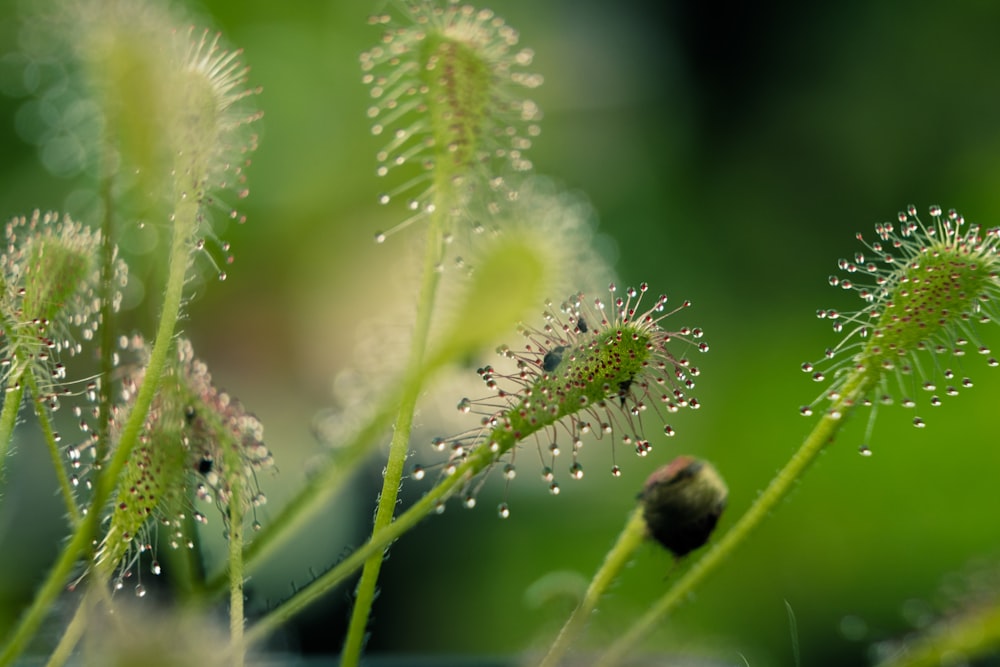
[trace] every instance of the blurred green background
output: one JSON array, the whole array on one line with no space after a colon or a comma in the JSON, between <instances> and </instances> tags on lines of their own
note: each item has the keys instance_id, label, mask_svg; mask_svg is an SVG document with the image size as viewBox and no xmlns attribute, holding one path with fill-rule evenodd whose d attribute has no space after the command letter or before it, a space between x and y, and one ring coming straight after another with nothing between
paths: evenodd
<instances>
[{"instance_id":1,"label":"blurred green background","mask_svg":"<svg viewBox=\"0 0 1000 667\"><path fill-rule=\"evenodd\" d=\"M519 30L546 82L534 95L546 115L531 155L537 170L588 196L600 216L601 247L614 261L621 285L649 281L652 291L695 302L683 319L705 328L712 352L699 359L701 411L678 417L676 439L653 438L654 454L640 461L619 450L623 478L612 480L607 442L585 447L588 476L551 498L526 463L509 491L512 518L500 522L493 509L505 492L497 479L486 485L476 510L450 508L395 544L385 565L372 626L370 653L510 655L545 645L615 538L648 472L684 452L712 460L730 484L730 504L720 526L723 530L747 507L812 426L796 412L820 390L798 368L838 340L815 309L856 306L856 297L826 286L837 260L861 249L854 237L908 205L953 207L988 228L1000 222L1000 5L979 0L938 3L720 3L569 0L506 0L488 5ZM348 391L359 336L375 340L367 355L392 359L396 331L371 330L371 317L387 310L409 278L398 259L417 238L406 232L377 247L371 236L400 218L400 211L376 205L375 152L382 142L369 134L357 56L380 36L364 22L373 6L359 0L291 3L218 0L190 6L194 22L217 26L244 54L265 115L250 177L251 197L239 206L250 222L219 230L237 256L226 282L204 281L182 326L218 380L261 418L281 474L261 480L274 508L295 491L323 447L310 433L314 417ZM792 665L796 641L805 665L868 665L873 643L908 634L947 608L970 570L1000 558L1000 503L995 487L1000 461L996 416L1000 379L980 357L955 362L978 386L939 408L917 406L929 427L910 427L913 412L893 406L880 412L868 458L860 456L866 413L849 425L778 513L643 647L651 651L708 653L729 664ZM58 551L63 526L42 448L19 442L0 509L0 628L11 620ZM281 598L365 539L382 468L375 459L284 557L267 563L247 585L253 611ZM30 108L15 59L2 54L0 213L5 219L40 207L70 210L87 180L53 175L30 138ZM667 586L671 557L649 545L607 599L588 636L595 648L620 632ZM300 619L274 646L305 652L337 652L349 609L346 588ZM1 0L3 53L17 48L15 0ZM430 401L418 419L429 435L441 429L439 411ZM125 316L138 331L151 331L148 314L140 307ZM446 407L476 386L439 389ZM426 483L404 485L404 503L426 490ZM414 441L419 456L431 456L422 439ZM794 640L786 605L796 616ZM985 338L1000 348L997 331Z\"/></svg>"}]
</instances>

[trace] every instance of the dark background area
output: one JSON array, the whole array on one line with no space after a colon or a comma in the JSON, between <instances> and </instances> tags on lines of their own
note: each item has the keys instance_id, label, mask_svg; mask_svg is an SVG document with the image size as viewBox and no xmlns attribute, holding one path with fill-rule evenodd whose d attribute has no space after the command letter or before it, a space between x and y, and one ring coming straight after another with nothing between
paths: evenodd
<instances>
[{"instance_id":1,"label":"dark background area","mask_svg":"<svg viewBox=\"0 0 1000 667\"><path fill-rule=\"evenodd\" d=\"M383 571L368 650L374 653L510 655L545 646L617 534L648 472L684 452L712 460L731 486L722 531L747 507L812 426L796 412L820 391L798 368L838 341L815 309L858 306L857 297L826 286L838 259L861 249L854 236L909 205L954 207L986 228L1000 221L1000 86L1000 6L980 1L893 3L732 3L509 0L489 5L519 31L547 82L533 94L546 114L532 156L538 171L589 197L600 217L601 248L613 261L622 285L648 281L654 291L695 302L683 317L706 330L712 351L699 359L701 411L677 419L678 438L656 440L649 460L617 454L626 473L619 480L598 472L611 466L606 442L587 446L588 476L553 498L531 474L520 475L508 492L513 515L501 522L492 509L505 493L499 480L491 480L474 511L453 506L395 544ZM413 229L375 247L371 236L398 220L399 211L376 205L375 152L382 142L369 134L357 55L378 40L365 2L218 1L194 6L194 22L217 26L245 55L265 118L251 173L246 225L219 229L237 256L226 283L204 280L182 326L218 379L262 419L281 474L262 482L275 507L296 490L311 460L324 450L309 432L314 415L336 402L337 377L357 363L356 340L381 336L369 318L392 307L391 294L408 279L398 261L420 232ZM1000 538L995 482L1000 463L996 417L1000 380L979 357L961 362L977 387L935 409L919 404L927 429L910 427L913 412L895 406L881 411L867 459L858 455L867 415L854 419L781 509L644 647L651 651L707 653L734 665L793 665L789 609L793 610L803 665L867 665L873 643L903 636L957 604L972 570L995 567ZM19 444L0 513L0 608L21 604L58 550L61 524L41 448ZM365 539L380 479L381 462L375 460L291 551L254 574L248 588L253 610L282 597ZM90 186L86 174L68 178L52 174L25 128L29 99L16 81L17 59L0 53L5 96L0 96L0 216L7 218L39 208L73 209L75 193ZM587 637L594 648L621 632L668 584L669 556L649 545L612 591ZM304 617L277 644L309 652L338 651L348 612L346 589ZM420 412L421 425L432 434L460 396L445 384ZM2 20L3 52L17 48L17 21ZM138 307L128 316L139 330L151 331L148 314ZM404 503L426 490L425 482L404 485ZM1 1L4 19L17 16L16 2Z\"/></svg>"}]
</instances>

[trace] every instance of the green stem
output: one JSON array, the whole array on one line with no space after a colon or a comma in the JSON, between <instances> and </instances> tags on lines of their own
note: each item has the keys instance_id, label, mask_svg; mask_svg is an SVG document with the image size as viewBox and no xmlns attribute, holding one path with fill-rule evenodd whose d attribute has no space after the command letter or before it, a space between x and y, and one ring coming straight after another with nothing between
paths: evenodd
<instances>
[{"instance_id":1,"label":"green stem","mask_svg":"<svg viewBox=\"0 0 1000 667\"><path fill-rule=\"evenodd\" d=\"M604 562L592 580L583 598L564 625L548 652L539 664L539 667L555 667L584 627L598 603L601 597L632 557L637 548L646 540L647 532L643 509L640 505L631 514L627 523L611 550L606 554Z\"/></svg>"},{"instance_id":2,"label":"green stem","mask_svg":"<svg viewBox=\"0 0 1000 667\"><path fill-rule=\"evenodd\" d=\"M857 398L866 392L870 380L863 372L859 372L844 385L841 396L823 416L788 462L777 474L764 491L732 527L691 567L674 584L637 622L630 624L629 630L616 641L596 663L597 667L609 667L618 663L624 655L652 630L654 626L675 609L750 535L790 492L802 475L816 459L825 446L831 442L842 426L848 413L856 403Z\"/></svg>"},{"instance_id":3,"label":"green stem","mask_svg":"<svg viewBox=\"0 0 1000 667\"><path fill-rule=\"evenodd\" d=\"M230 605L230 630L232 653L231 664L235 667L243 667L245 659L244 642L244 573L242 556L243 552L244 506L243 482L240 473L231 478L231 493L229 505L229 557Z\"/></svg>"},{"instance_id":4,"label":"green stem","mask_svg":"<svg viewBox=\"0 0 1000 667\"><path fill-rule=\"evenodd\" d=\"M392 523L408 450L415 406L423 383L422 368L440 276L439 268L444 252L444 228L449 196L447 192L439 189L434 213L431 217L427 237L421 289L418 301L416 320L402 398L395 424L372 533L373 542ZM341 667L357 667L363 649L367 624L373 602L384 553L374 553L366 561L356 589L355 602L341 658Z\"/></svg>"},{"instance_id":5,"label":"green stem","mask_svg":"<svg viewBox=\"0 0 1000 667\"><path fill-rule=\"evenodd\" d=\"M137 440L163 373L180 310L188 261L188 239L197 225L198 203L184 199L176 205L174 217L174 233L169 259L167 280L160 319L144 380L139 389L132 409L122 430L114 456L98 477L89 511L68 542L29 607L13 630L0 655L0 667L10 664L18 657L38 628L76 566L77 559L91 544L106 503L114 490L119 476ZM0 436L7 407L5 402L4 414L0 414Z\"/></svg>"},{"instance_id":6,"label":"green stem","mask_svg":"<svg viewBox=\"0 0 1000 667\"><path fill-rule=\"evenodd\" d=\"M412 528L435 509L458 485L462 484L493 462L495 455L484 445L471 454L468 459L459 466L454 473L445 478L385 528L372 537L369 541L333 568L300 590L292 597L263 617L247 630L245 638L248 645L263 639L328 592L349 576L374 555L381 556L385 547Z\"/></svg>"},{"instance_id":7,"label":"green stem","mask_svg":"<svg viewBox=\"0 0 1000 667\"><path fill-rule=\"evenodd\" d=\"M15 382L12 389L5 393L3 407L0 413L0 482L2 482L7 455L23 397L23 387L19 382Z\"/></svg>"},{"instance_id":8,"label":"green stem","mask_svg":"<svg viewBox=\"0 0 1000 667\"><path fill-rule=\"evenodd\" d=\"M114 325L115 313L114 304L117 287L114 283L115 279L115 253L116 245L113 215L114 208L113 191L113 182L116 160L114 152L109 149L104 151L102 162L102 175L99 190L104 212L101 223L102 244L101 253L101 280L102 302L101 309L99 362L100 366L99 399L99 412L97 430L96 460L104 461L110 444L111 410L113 405L111 376L114 369L113 359L115 351L116 329Z\"/></svg>"},{"instance_id":9,"label":"green stem","mask_svg":"<svg viewBox=\"0 0 1000 667\"><path fill-rule=\"evenodd\" d=\"M80 521L80 512L77 505L73 489L66 472L63 455L59 446L48 414L43 406L39 404L37 399L39 395L37 382L34 376L30 372L25 374L29 389L36 404L36 414L48 449L53 462L53 466L59 486L72 526L77 526Z\"/></svg>"}]
</instances>

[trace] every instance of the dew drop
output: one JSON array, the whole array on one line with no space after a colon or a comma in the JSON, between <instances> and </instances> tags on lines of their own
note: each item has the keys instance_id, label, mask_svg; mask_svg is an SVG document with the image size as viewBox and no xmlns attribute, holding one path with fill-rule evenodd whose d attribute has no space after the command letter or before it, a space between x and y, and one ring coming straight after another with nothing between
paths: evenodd
<instances>
[{"instance_id":1,"label":"dew drop","mask_svg":"<svg viewBox=\"0 0 1000 667\"><path fill-rule=\"evenodd\" d=\"M413 479L418 480L422 480L425 476L425 469L421 466L417 465L412 468L412 475Z\"/></svg>"},{"instance_id":2,"label":"dew drop","mask_svg":"<svg viewBox=\"0 0 1000 667\"><path fill-rule=\"evenodd\" d=\"M812 416L813 412L812 407L807 405L800 407L799 412L802 416Z\"/></svg>"},{"instance_id":3,"label":"dew drop","mask_svg":"<svg viewBox=\"0 0 1000 667\"><path fill-rule=\"evenodd\" d=\"M553 482L549 485L549 490L551 495L558 495L560 492L560 488L557 482Z\"/></svg>"},{"instance_id":4,"label":"dew drop","mask_svg":"<svg viewBox=\"0 0 1000 667\"><path fill-rule=\"evenodd\" d=\"M510 511L509 507L507 503L501 503L498 507L498 516L502 519L507 519L510 515Z\"/></svg>"},{"instance_id":5,"label":"dew drop","mask_svg":"<svg viewBox=\"0 0 1000 667\"><path fill-rule=\"evenodd\" d=\"M378 203L382 205L388 204L391 200L390 195L383 193L378 196Z\"/></svg>"},{"instance_id":6,"label":"dew drop","mask_svg":"<svg viewBox=\"0 0 1000 667\"><path fill-rule=\"evenodd\" d=\"M463 500L463 504L467 509L471 509L475 507L476 503L476 498L471 495L467 495Z\"/></svg>"},{"instance_id":7,"label":"dew drop","mask_svg":"<svg viewBox=\"0 0 1000 667\"><path fill-rule=\"evenodd\" d=\"M434 512L439 515L444 513L445 509L445 504L441 501L436 501L434 508Z\"/></svg>"},{"instance_id":8,"label":"dew drop","mask_svg":"<svg viewBox=\"0 0 1000 667\"><path fill-rule=\"evenodd\" d=\"M512 480L516 477L516 472L515 468L513 464L507 464L504 468L503 473L504 477L508 480Z\"/></svg>"},{"instance_id":9,"label":"dew drop","mask_svg":"<svg viewBox=\"0 0 1000 667\"><path fill-rule=\"evenodd\" d=\"M462 398L457 405L458 411L464 414L468 414L471 410L471 400L467 398Z\"/></svg>"},{"instance_id":10,"label":"dew drop","mask_svg":"<svg viewBox=\"0 0 1000 667\"><path fill-rule=\"evenodd\" d=\"M225 281L227 278L227 273L225 272L219 272L218 276L218 280L221 281Z\"/></svg>"},{"instance_id":11,"label":"dew drop","mask_svg":"<svg viewBox=\"0 0 1000 667\"><path fill-rule=\"evenodd\" d=\"M544 466L542 470L542 478L544 481L551 482L554 478L554 474L552 468L548 466Z\"/></svg>"},{"instance_id":12,"label":"dew drop","mask_svg":"<svg viewBox=\"0 0 1000 667\"><path fill-rule=\"evenodd\" d=\"M261 530L262 526L261 522L256 520L252 522L251 527L254 532L257 532Z\"/></svg>"},{"instance_id":13,"label":"dew drop","mask_svg":"<svg viewBox=\"0 0 1000 667\"><path fill-rule=\"evenodd\" d=\"M151 564L151 570L154 575L161 575L162 569L158 561L154 560Z\"/></svg>"},{"instance_id":14,"label":"dew drop","mask_svg":"<svg viewBox=\"0 0 1000 667\"><path fill-rule=\"evenodd\" d=\"M665 425L663 431L665 435L669 437L673 437L676 433L672 426L668 425Z\"/></svg>"},{"instance_id":15,"label":"dew drop","mask_svg":"<svg viewBox=\"0 0 1000 667\"><path fill-rule=\"evenodd\" d=\"M377 232L374 237L375 242L378 244L383 244L386 240L387 237L385 233L381 232Z\"/></svg>"},{"instance_id":16,"label":"dew drop","mask_svg":"<svg viewBox=\"0 0 1000 667\"><path fill-rule=\"evenodd\" d=\"M583 478L583 470L582 466L578 463L574 463L570 468L570 472L571 478L578 480Z\"/></svg>"},{"instance_id":17,"label":"dew drop","mask_svg":"<svg viewBox=\"0 0 1000 667\"><path fill-rule=\"evenodd\" d=\"M619 466L618 465L614 465L611 470L611 472L612 476L617 478L621 476L621 470Z\"/></svg>"},{"instance_id":18,"label":"dew drop","mask_svg":"<svg viewBox=\"0 0 1000 667\"><path fill-rule=\"evenodd\" d=\"M859 452L862 456L866 457L870 457L872 454L872 452L868 445L861 445L859 448Z\"/></svg>"},{"instance_id":19,"label":"dew drop","mask_svg":"<svg viewBox=\"0 0 1000 667\"><path fill-rule=\"evenodd\" d=\"M913 421L913 425L918 428L924 428L926 425L924 421L924 420L919 417L915 417Z\"/></svg>"},{"instance_id":20,"label":"dew drop","mask_svg":"<svg viewBox=\"0 0 1000 667\"><path fill-rule=\"evenodd\" d=\"M147 592L145 588L142 584L138 584L135 588L135 593L136 597L141 598L145 597L146 593Z\"/></svg>"}]
</instances>

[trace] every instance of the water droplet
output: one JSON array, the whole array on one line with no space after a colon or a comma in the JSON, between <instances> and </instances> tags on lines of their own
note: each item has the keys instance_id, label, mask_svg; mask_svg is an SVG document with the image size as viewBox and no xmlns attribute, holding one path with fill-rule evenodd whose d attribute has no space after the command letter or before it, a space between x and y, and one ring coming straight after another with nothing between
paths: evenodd
<instances>
[{"instance_id":1,"label":"water droplet","mask_svg":"<svg viewBox=\"0 0 1000 667\"><path fill-rule=\"evenodd\" d=\"M162 569L158 561L154 560L151 564L151 570L154 575L160 575L162 570Z\"/></svg>"},{"instance_id":2,"label":"water droplet","mask_svg":"<svg viewBox=\"0 0 1000 667\"><path fill-rule=\"evenodd\" d=\"M613 477L620 477L621 475L621 470L619 466L614 464L611 470L611 473Z\"/></svg>"},{"instance_id":3,"label":"water droplet","mask_svg":"<svg viewBox=\"0 0 1000 667\"><path fill-rule=\"evenodd\" d=\"M550 494L554 495L558 495L560 492L560 488L557 482L553 481L549 487Z\"/></svg>"},{"instance_id":4,"label":"water droplet","mask_svg":"<svg viewBox=\"0 0 1000 667\"><path fill-rule=\"evenodd\" d=\"M145 597L146 593L146 589L142 584L138 584L135 588L135 593L136 597L140 598Z\"/></svg>"},{"instance_id":5,"label":"water droplet","mask_svg":"<svg viewBox=\"0 0 1000 667\"><path fill-rule=\"evenodd\" d=\"M807 405L800 407L799 412L802 416L812 416L813 412L812 407Z\"/></svg>"},{"instance_id":6,"label":"water droplet","mask_svg":"<svg viewBox=\"0 0 1000 667\"><path fill-rule=\"evenodd\" d=\"M466 508L471 509L475 507L476 503L476 499L473 495L468 495L463 499L463 503Z\"/></svg>"},{"instance_id":7,"label":"water droplet","mask_svg":"<svg viewBox=\"0 0 1000 667\"><path fill-rule=\"evenodd\" d=\"M924 428L926 425L923 419L919 417L915 417L913 420L913 425L918 428Z\"/></svg>"},{"instance_id":8,"label":"water droplet","mask_svg":"<svg viewBox=\"0 0 1000 667\"><path fill-rule=\"evenodd\" d=\"M583 470L582 466L578 463L574 463L570 468L570 474L572 478L577 480L582 479L583 475Z\"/></svg>"},{"instance_id":9,"label":"water droplet","mask_svg":"<svg viewBox=\"0 0 1000 667\"><path fill-rule=\"evenodd\" d=\"M423 467L418 465L415 465L412 470L412 475L413 479L418 480L422 480L425 476L425 471Z\"/></svg>"},{"instance_id":10,"label":"water droplet","mask_svg":"<svg viewBox=\"0 0 1000 667\"><path fill-rule=\"evenodd\" d=\"M507 503L501 503L498 507L498 516L502 519L507 519L510 515L510 511L509 507Z\"/></svg>"},{"instance_id":11,"label":"water droplet","mask_svg":"<svg viewBox=\"0 0 1000 667\"><path fill-rule=\"evenodd\" d=\"M668 425L665 425L663 431L665 435L669 437L673 437L676 433L672 426Z\"/></svg>"},{"instance_id":12,"label":"water droplet","mask_svg":"<svg viewBox=\"0 0 1000 667\"><path fill-rule=\"evenodd\" d=\"M375 234L374 240L378 244L383 244L386 240L387 237L385 233L379 232Z\"/></svg>"},{"instance_id":13,"label":"water droplet","mask_svg":"<svg viewBox=\"0 0 1000 667\"><path fill-rule=\"evenodd\" d=\"M227 278L227 273L225 272L219 272L218 277L219 281L225 281Z\"/></svg>"},{"instance_id":14,"label":"water droplet","mask_svg":"<svg viewBox=\"0 0 1000 667\"><path fill-rule=\"evenodd\" d=\"M504 477L508 480L512 480L515 478L516 474L515 468L513 464L506 464L503 471Z\"/></svg>"},{"instance_id":15,"label":"water droplet","mask_svg":"<svg viewBox=\"0 0 1000 667\"><path fill-rule=\"evenodd\" d=\"M390 195L383 193L378 196L378 203L384 205L388 204L391 200Z\"/></svg>"},{"instance_id":16,"label":"water droplet","mask_svg":"<svg viewBox=\"0 0 1000 667\"><path fill-rule=\"evenodd\" d=\"M554 479L554 475L553 470L548 466L544 466L541 474L544 481L550 482Z\"/></svg>"},{"instance_id":17,"label":"water droplet","mask_svg":"<svg viewBox=\"0 0 1000 667\"><path fill-rule=\"evenodd\" d=\"M445 509L445 503L441 501L436 501L434 508L434 512L439 515L444 513Z\"/></svg>"},{"instance_id":18,"label":"water droplet","mask_svg":"<svg viewBox=\"0 0 1000 667\"><path fill-rule=\"evenodd\" d=\"M859 448L859 453L863 456L868 457L872 455L872 452L868 445L861 445Z\"/></svg>"},{"instance_id":19,"label":"water droplet","mask_svg":"<svg viewBox=\"0 0 1000 667\"><path fill-rule=\"evenodd\" d=\"M467 398L463 398L458 402L457 408L460 412L464 414L468 414L471 410L471 400Z\"/></svg>"}]
</instances>

